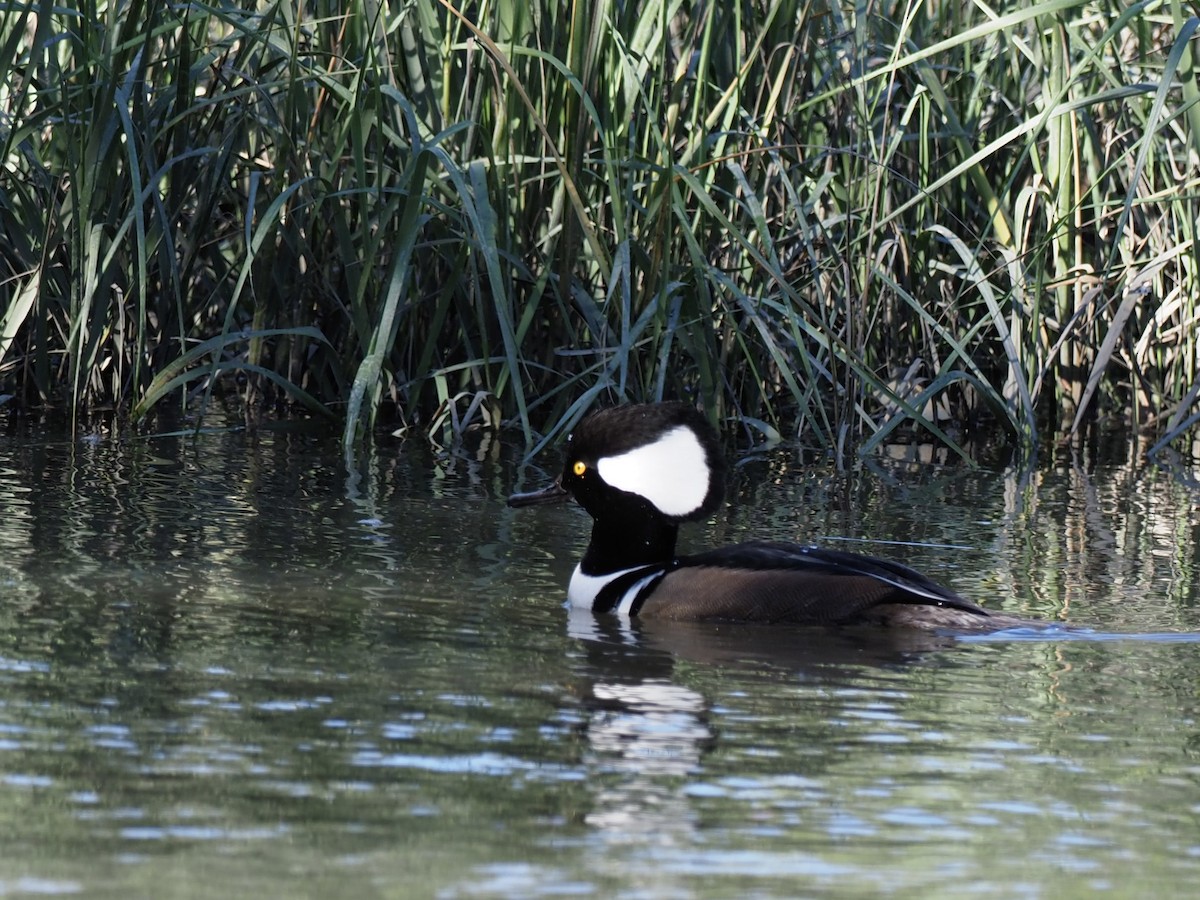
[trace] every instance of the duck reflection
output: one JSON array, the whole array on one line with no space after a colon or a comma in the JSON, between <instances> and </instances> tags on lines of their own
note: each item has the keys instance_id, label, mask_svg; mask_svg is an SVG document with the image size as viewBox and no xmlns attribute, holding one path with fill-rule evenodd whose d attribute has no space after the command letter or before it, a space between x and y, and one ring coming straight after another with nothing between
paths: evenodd
<instances>
[{"instance_id":1,"label":"duck reflection","mask_svg":"<svg viewBox=\"0 0 1200 900\"><path fill-rule=\"evenodd\" d=\"M580 641L585 653L582 669L587 748L583 761L586 769L597 774L593 807L583 818L606 843L671 845L694 830L696 814L681 787L683 778L699 770L701 757L711 746L715 735L708 719L708 700L699 692L672 680L674 661L670 653L644 645L625 623L601 621L586 610L570 614L569 633Z\"/></svg>"},{"instance_id":2,"label":"duck reflection","mask_svg":"<svg viewBox=\"0 0 1200 900\"><path fill-rule=\"evenodd\" d=\"M954 639L922 631L785 628L737 624L726 626L698 623L641 621L593 616L589 611L571 611L568 620L568 634L579 641L584 654L580 661L586 739L585 768L595 774L594 804L584 819L606 843L671 845L690 838L698 817L689 794L704 757L716 748L719 736L711 716L712 698L681 682L676 671L681 663L793 678L819 678L837 683L861 676L862 667L901 667L954 643Z\"/></svg>"},{"instance_id":3,"label":"duck reflection","mask_svg":"<svg viewBox=\"0 0 1200 900\"><path fill-rule=\"evenodd\" d=\"M677 660L707 665L732 666L745 671L780 670L803 677L820 675L823 679L839 673L850 674L862 667L890 667L911 664L929 653L953 647L960 639L954 635L916 629L881 629L873 626L795 627L749 623L711 623L596 616L586 610L569 610L568 634L581 642L599 677L605 677L615 669L625 673L649 664L666 677L673 671Z\"/></svg>"}]
</instances>

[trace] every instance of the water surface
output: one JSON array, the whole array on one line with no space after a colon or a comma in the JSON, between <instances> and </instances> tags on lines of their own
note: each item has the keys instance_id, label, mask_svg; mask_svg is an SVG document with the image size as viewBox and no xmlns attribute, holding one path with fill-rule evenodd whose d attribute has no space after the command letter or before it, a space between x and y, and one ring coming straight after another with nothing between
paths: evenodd
<instances>
[{"instance_id":1,"label":"water surface","mask_svg":"<svg viewBox=\"0 0 1200 900\"><path fill-rule=\"evenodd\" d=\"M1168 638L1198 631L1196 490L1157 467L1058 463L1031 474L887 463L842 475L784 450L741 460L727 509L683 537L693 547L754 536L823 541L903 559L988 606L1132 639L959 642L885 634L723 626L638 626L571 615L562 607L564 585L586 540L586 515L570 506L509 511L502 498L547 475L497 446L440 457L418 442L382 442L357 478L348 478L332 437L279 432L77 441L16 429L0 445L0 896L311 897L1053 897L1189 893L1200 879L1200 643Z\"/></svg>"}]
</instances>

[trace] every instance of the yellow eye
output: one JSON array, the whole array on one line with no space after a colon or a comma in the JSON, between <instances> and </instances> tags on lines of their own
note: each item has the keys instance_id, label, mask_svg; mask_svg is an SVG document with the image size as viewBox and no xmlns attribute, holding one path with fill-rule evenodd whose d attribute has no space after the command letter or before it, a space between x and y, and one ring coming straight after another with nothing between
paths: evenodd
<instances>
[{"instance_id":1,"label":"yellow eye","mask_svg":"<svg viewBox=\"0 0 1200 900\"><path fill-rule=\"evenodd\" d=\"M582 476L587 471L587 467L585 463L581 461L576 461L573 465L572 470L575 476Z\"/></svg>"}]
</instances>

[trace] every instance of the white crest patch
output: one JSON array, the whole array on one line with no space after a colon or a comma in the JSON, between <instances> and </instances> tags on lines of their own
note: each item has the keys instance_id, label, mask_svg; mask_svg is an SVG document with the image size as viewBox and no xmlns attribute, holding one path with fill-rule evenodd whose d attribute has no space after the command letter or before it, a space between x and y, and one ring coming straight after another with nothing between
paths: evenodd
<instances>
[{"instance_id":1,"label":"white crest patch","mask_svg":"<svg viewBox=\"0 0 1200 900\"><path fill-rule=\"evenodd\" d=\"M601 458L597 464L598 473L606 483L618 489L645 497L666 516L687 516L701 507L708 493L711 476L703 445L691 429L681 425L674 428L654 442L615 456Z\"/></svg>"}]
</instances>

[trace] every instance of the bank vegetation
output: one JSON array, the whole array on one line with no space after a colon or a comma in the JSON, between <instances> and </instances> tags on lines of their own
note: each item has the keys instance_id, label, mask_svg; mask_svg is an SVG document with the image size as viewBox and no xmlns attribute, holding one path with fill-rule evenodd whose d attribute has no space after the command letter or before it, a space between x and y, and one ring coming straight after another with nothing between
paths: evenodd
<instances>
[{"instance_id":1,"label":"bank vegetation","mask_svg":"<svg viewBox=\"0 0 1200 900\"><path fill-rule=\"evenodd\" d=\"M1180 2L901 3L865 5L753 0L725 4L655 0L181 3L84 2L71 7L15 0L0 11L0 385L8 409L114 410L134 427L161 414L199 416L217 398L251 417L309 414L341 422L348 445L384 423L455 430L503 419L533 447L558 438L593 404L662 397L692 398L717 418L849 453L917 437L964 449L972 442L1030 447L1087 429L1146 433L1161 444L1189 440L1200 417L1197 334L1200 113L1192 7Z\"/></svg>"}]
</instances>

